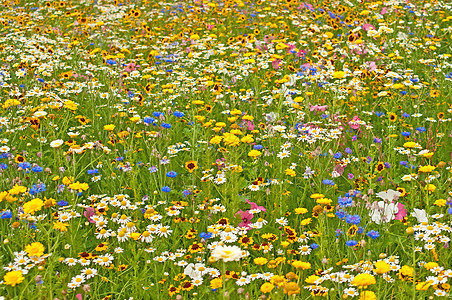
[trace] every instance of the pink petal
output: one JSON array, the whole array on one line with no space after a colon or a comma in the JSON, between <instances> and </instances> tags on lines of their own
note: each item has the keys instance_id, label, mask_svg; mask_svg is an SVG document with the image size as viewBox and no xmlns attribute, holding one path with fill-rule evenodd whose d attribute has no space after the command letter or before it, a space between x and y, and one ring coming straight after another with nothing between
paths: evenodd
<instances>
[{"instance_id":1,"label":"pink petal","mask_svg":"<svg viewBox=\"0 0 452 300\"><path fill-rule=\"evenodd\" d=\"M373 25L369 24L363 24L363 29L366 31L370 29L374 29L375 31L375 27Z\"/></svg>"},{"instance_id":2,"label":"pink petal","mask_svg":"<svg viewBox=\"0 0 452 300\"><path fill-rule=\"evenodd\" d=\"M395 215L395 219L398 220L402 220L407 214L407 210L405 209L404 208L405 205L400 203L397 203L398 211L399 212Z\"/></svg>"}]
</instances>

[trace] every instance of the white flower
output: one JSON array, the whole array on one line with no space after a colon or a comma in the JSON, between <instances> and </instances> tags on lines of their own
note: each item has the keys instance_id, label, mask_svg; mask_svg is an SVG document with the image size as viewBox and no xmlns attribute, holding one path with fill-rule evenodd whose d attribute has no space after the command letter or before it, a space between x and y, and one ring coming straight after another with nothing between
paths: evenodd
<instances>
[{"instance_id":1,"label":"white flower","mask_svg":"<svg viewBox=\"0 0 452 300\"><path fill-rule=\"evenodd\" d=\"M371 216L373 221L377 224L381 224L382 221L387 223L394 219L395 214L398 212L398 208L396 203L391 203L387 204L383 201L379 201L376 208L374 208L370 211L369 216ZM374 204L375 206L375 201Z\"/></svg>"},{"instance_id":2,"label":"white flower","mask_svg":"<svg viewBox=\"0 0 452 300\"><path fill-rule=\"evenodd\" d=\"M82 274L82 275L86 276L87 279L89 279L95 276L96 274L97 276L97 270L92 268L86 268L81 270Z\"/></svg>"},{"instance_id":3,"label":"white flower","mask_svg":"<svg viewBox=\"0 0 452 300\"><path fill-rule=\"evenodd\" d=\"M428 217L425 210L424 209L420 209L414 208L414 212L410 214L412 215L411 216L415 217L419 223L428 222Z\"/></svg>"},{"instance_id":4,"label":"white flower","mask_svg":"<svg viewBox=\"0 0 452 300\"><path fill-rule=\"evenodd\" d=\"M390 189L389 190L377 193L376 196L384 200L392 201L397 199L394 198L396 197L400 197L401 193L397 191Z\"/></svg>"},{"instance_id":5,"label":"white flower","mask_svg":"<svg viewBox=\"0 0 452 300\"><path fill-rule=\"evenodd\" d=\"M212 253L212 257L216 259L214 260L218 260L222 259L225 262L235 261L239 261L242 257L242 251L239 247L235 246L222 246L218 245L213 249Z\"/></svg>"},{"instance_id":6,"label":"white flower","mask_svg":"<svg viewBox=\"0 0 452 300\"><path fill-rule=\"evenodd\" d=\"M47 112L43 111L36 111L33 116L38 118L45 117L47 114Z\"/></svg>"},{"instance_id":7,"label":"white flower","mask_svg":"<svg viewBox=\"0 0 452 300\"><path fill-rule=\"evenodd\" d=\"M53 148L59 148L64 142L63 140L59 139L57 140L55 140L50 143L50 146Z\"/></svg>"}]
</instances>

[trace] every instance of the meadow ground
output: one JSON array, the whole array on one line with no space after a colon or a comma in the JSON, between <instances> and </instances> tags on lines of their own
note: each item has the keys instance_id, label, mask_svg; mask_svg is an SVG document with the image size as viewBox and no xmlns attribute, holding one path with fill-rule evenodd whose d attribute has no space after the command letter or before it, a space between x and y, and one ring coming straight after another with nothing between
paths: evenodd
<instances>
[{"instance_id":1,"label":"meadow ground","mask_svg":"<svg viewBox=\"0 0 452 300\"><path fill-rule=\"evenodd\" d=\"M326 1L269 0L105 1L1 1L0 14L0 299L241 299L449 299L452 273L450 242L452 223L452 129L451 66L452 4L448 0Z\"/></svg>"}]
</instances>

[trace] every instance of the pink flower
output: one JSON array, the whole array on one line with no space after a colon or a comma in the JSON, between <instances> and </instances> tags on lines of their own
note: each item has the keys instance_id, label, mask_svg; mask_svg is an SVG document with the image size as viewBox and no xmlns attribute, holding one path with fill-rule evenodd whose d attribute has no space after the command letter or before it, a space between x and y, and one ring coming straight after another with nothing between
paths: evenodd
<instances>
[{"instance_id":1,"label":"pink flower","mask_svg":"<svg viewBox=\"0 0 452 300\"><path fill-rule=\"evenodd\" d=\"M358 129L360 125L359 125L358 121L360 121L360 118L358 116L354 116L352 120L348 122L349 124L352 129Z\"/></svg>"},{"instance_id":2,"label":"pink flower","mask_svg":"<svg viewBox=\"0 0 452 300\"><path fill-rule=\"evenodd\" d=\"M327 107L327 105L325 105L321 106L316 104L317 105L311 105L310 110L310 111L314 111L316 112L321 111L325 111Z\"/></svg>"},{"instance_id":3,"label":"pink flower","mask_svg":"<svg viewBox=\"0 0 452 300\"><path fill-rule=\"evenodd\" d=\"M407 210L405 209L404 208L405 205L400 203L397 203L398 210L397 214L396 214L394 219L398 220L402 220L407 214Z\"/></svg>"},{"instance_id":4,"label":"pink flower","mask_svg":"<svg viewBox=\"0 0 452 300\"><path fill-rule=\"evenodd\" d=\"M363 26L362 26L365 31L369 31L367 30L371 29L375 30L375 27L373 25L369 24L363 24Z\"/></svg>"},{"instance_id":5,"label":"pink flower","mask_svg":"<svg viewBox=\"0 0 452 300\"><path fill-rule=\"evenodd\" d=\"M275 59L272 63L273 68L277 70L278 70L280 66L278 65L280 64L282 60L280 59L276 60Z\"/></svg>"},{"instance_id":6,"label":"pink flower","mask_svg":"<svg viewBox=\"0 0 452 300\"><path fill-rule=\"evenodd\" d=\"M243 227L247 229L251 229L252 228L248 225L252 223L251 220L253 218L253 214L250 213L249 210L244 211L240 210L236 213L236 217L239 213L242 219L242 222L237 226L242 227Z\"/></svg>"},{"instance_id":7,"label":"pink flower","mask_svg":"<svg viewBox=\"0 0 452 300\"><path fill-rule=\"evenodd\" d=\"M95 223L95 221L90 218L94 215L95 215L95 209L91 207L87 207L84 213L84 215L88 220L91 223Z\"/></svg>"},{"instance_id":8,"label":"pink flower","mask_svg":"<svg viewBox=\"0 0 452 300\"><path fill-rule=\"evenodd\" d=\"M261 211L266 212L266 209L262 206L258 206L256 203L252 202L251 202L247 199L245 199L246 203L247 203L251 205L251 209L257 209Z\"/></svg>"}]
</instances>

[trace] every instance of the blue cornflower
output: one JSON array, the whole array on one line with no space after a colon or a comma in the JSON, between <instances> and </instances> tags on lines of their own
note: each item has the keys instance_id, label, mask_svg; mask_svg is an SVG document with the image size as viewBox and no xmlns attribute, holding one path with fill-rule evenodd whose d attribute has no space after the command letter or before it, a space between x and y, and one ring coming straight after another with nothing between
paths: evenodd
<instances>
[{"instance_id":1,"label":"blue cornflower","mask_svg":"<svg viewBox=\"0 0 452 300\"><path fill-rule=\"evenodd\" d=\"M171 190L171 188L167 186L165 186L160 189L164 192L170 192Z\"/></svg>"},{"instance_id":2,"label":"blue cornflower","mask_svg":"<svg viewBox=\"0 0 452 300\"><path fill-rule=\"evenodd\" d=\"M153 116L156 117L156 118L161 116L162 115L164 114L161 112L153 112Z\"/></svg>"},{"instance_id":3,"label":"blue cornflower","mask_svg":"<svg viewBox=\"0 0 452 300\"><path fill-rule=\"evenodd\" d=\"M154 123L155 120L156 119L148 116L144 118L143 121L145 124L149 124Z\"/></svg>"},{"instance_id":4,"label":"blue cornflower","mask_svg":"<svg viewBox=\"0 0 452 300\"><path fill-rule=\"evenodd\" d=\"M340 159L342 157L342 153L340 152L335 153L333 156L335 159Z\"/></svg>"},{"instance_id":5,"label":"blue cornflower","mask_svg":"<svg viewBox=\"0 0 452 300\"><path fill-rule=\"evenodd\" d=\"M19 163L18 166L19 167L23 169L27 169L31 167L31 164L28 162L21 162L23 163Z\"/></svg>"},{"instance_id":6,"label":"blue cornflower","mask_svg":"<svg viewBox=\"0 0 452 300\"><path fill-rule=\"evenodd\" d=\"M200 234L200 238L206 239L206 240L212 237L212 233L210 232L207 233L203 232L201 233Z\"/></svg>"},{"instance_id":7,"label":"blue cornflower","mask_svg":"<svg viewBox=\"0 0 452 300\"><path fill-rule=\"evenodd\" d=\"M409 137L411 134L412 133L407 131L403 131L401 132L402 136Z\"/></svg>"},{"instance_id":8,"label":"blue cornflower","mask_svg":"<svg viewBox=\"0 0 452 300\"><path fill-rule=\"evenodd\" d=\"M353 240L350 240L346 242L346 245L350 247L354 246L358 244L358 242Z\"/></svg>"},{"instance_id":9,"label":"blue cornflower","mask_svg":"<svg viewBox=\"0 0 452 300\"><path fill-rule=\"evenodd\" d=\"M263 146L261 145L255 145L254 144L253 149L258 150L264 149L263 148Z\"/></svg>"},{"instance_id":10,"label":"blue cornflower","mask_svg":"<svg viewBox=\"0 0 452 300\"><path fill-rule=\"evenodd\" d=\"M313 249L315 249L319 247L319 245L315 243L313 243L309 246Z\"/></svg>"},{"instance_id":11,"label":"blue cornflower","mask_svg":"<svg viewBox=\"0 0 452 300\"><path fill-rule=\"evenodd\" d=\"M173 113L174 116L179 117L183 117L184 115L184 113L182 112L177 111Z\"/></svg>"},{"instance_id":12,"label":"blue cornflower","mask_svg":"<svg viewBox=\"0 0 452 300\"><path fill-rule=\"evenodd\" d=\"M91 175L98 173L98 169L91 169L86 172Z\"/></svg>"},{"instance_id":13,"label":"blue cornflower","mask_svg":"<svg viewBox=\"0 0 452 300\"><path fill-rule=\"evenodd\" d=\"M3 219L7 219L12 218L12 214L11 211L7 210L5 211L4 212L0 214L0 218Z\"/></svg>"},{"instance_id":14,"label":"blue cornflower","mask_svg":"<svg viewBox=\"0 0 452 300\"><path fill-rule=\"evenodd\" d=\"M357 225L361 222L361 219L359 215L347 215L346 218L346 222L350 224Z\"/></svg>"},{"instance_id":15,"label":"blue cornflower","mask_svg":"<svg viewBox=\"0 0 452 300\"><path fill-rule=\"evenodd\" d=\"M328 185L334 186L335 184L336 183L332 180L328 179L324 179L322 182L323 184Z\"/></svg>"},{"instance_id":16,"label":"blue cornflower","mask_svg":"<svg viewBox=\"0 0 452 300\"><path fill-rule=\"evenodd\" d=\"M425 127L417 127L416 130L420 132L425 132L426 131Z\"/></svg>"},{"instance_id":17,"label":"blue cornflower","mask_svg":"<svg viewBox=\"0 0 452 300\"><path fill-rule=\"evenodd\" d=\"M367 236L372 237L370 238L375 239L379 237L380 235L378 231L371 230L373 231L369 231L367 234Z\"/></svg>"},{"instance_id":18,"label":"blue cornflower","mask_svg":"<svg viewBox=\"0 0 452 300\"><path fill-rule=\"evenodd\" d=\"M43 168L39 166L36 166L31 169L33 172L34 172L38 173L43 171Z\"/></svg>"},{"instance_id":19,"label":"blue cornflower","mask_svg":"<svg viewBox=\"0 0 452 300\"><path fill-rule=\"evenodd\" d=\"M149 173L154 173L158 171L158 168L155 166L151 166L148 170L151 172Z\"/></svg>"},{"instance_id":20,"label":"blue cornflower","mask_svg":"<svg viewBox=\"0 0 452 300\"><path fill-rule=\"evenodd\" d=\"M169 171L171 172L167 172L166 176L171 178L175 178L177 176L177 172L173 171Z\"/></svg>"},{"instance_id":21,"label":"blue cornflower","mask_svg":"<svg viewBox=\"0 0 452 300\"><path fill-rule=\"evenodd\" d=\"M343 197L339 196L338 199L338 204L342 207L348 207L352 206L352 201L353 201L351 197Z\"/></svg>"},{"instance_id":22,"label":"blue cornflower","mask_svg":"<svg viewBox=\"0 0 452 300\"><path fill-rule=\"evenodd\" d=\"M339 219L343 220L345 217L346 213L344 211L340 210L339 210L335 212L335 214Z\"/></svg>"},{"instance_id":23,"label":"blue cornflower","mask_svg":"<svg viewBox=\"0 0 452 300\"><path fill-rule=\"evenodd\" d=\"M61 206L65 206L69 204L67 203L69 202L62 200L58 202L57 201L57 205Z\"/></svg>"},{"instance_id":24,"label":"blue cornflower","mask_svg":"<svg viewBox=\"0 0 452 300\"><path fill-rule=\"evenodd\" d=\"M166 123L162 123L161 126L168 129L171 128L171 124Z\"/></svg>"}]
</instances>

